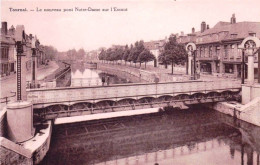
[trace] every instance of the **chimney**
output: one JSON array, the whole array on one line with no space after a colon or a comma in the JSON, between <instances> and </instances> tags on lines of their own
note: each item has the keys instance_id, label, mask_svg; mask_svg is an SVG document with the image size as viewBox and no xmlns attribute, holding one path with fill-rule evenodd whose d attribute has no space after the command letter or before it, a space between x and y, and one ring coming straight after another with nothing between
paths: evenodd
<instances>
[{"instance_id":1,"label":"chimney","mask_svg":"<svg viewBox=\"0 0 260 165\"><path fill-rule=\"evenodd\" d=\"M209 25L207 25L207 29L209 29Z\"/></svg>"},{"instance_id":2,"label":"chimney","mask_svg":"<svg viewBox=\"0 0 260 165\"><path fill-rule=\"evenodd\" d=\"M195 28L193 26L192 30L192 34L195 33Z\"/></svg>"},{"instance_id":3,"label":"chimney","mask_svg":"<svg viewBox=\"0 0 260 165\"><path fill-rule=\"evenodd\" d=\"M184 36L184 32L182 30L181 32L181 36Z\"/></svg>"},{"instance_id":4,"label":"chimney","mask_svg":"<svg viewBox=\"0 0 260 165\"><path fill-rule=\"evenodd\" d=\"M206 23L203 21L201 24L201 33L203 33L206 29Z\"/></svg>"},{"instance_id":5,"label":"chimney","mask_svg":"<svg viewBox=\"0 0 260 165\"><path fill-rule=\"evenodd\" d=\"M7 35L7 22L2 22L1 33L5 35Z\"/></svg>"},{"instance_id":6,"label":"chimney","mask_svg":"<svg viewBox=\"0 0 260 165\"><path fill-rule=\"evenodd\" d=\"M231 20L231 24L235 24L236 23L236 19L235 14L232 14Z\"/></svg>"}]
</instances>

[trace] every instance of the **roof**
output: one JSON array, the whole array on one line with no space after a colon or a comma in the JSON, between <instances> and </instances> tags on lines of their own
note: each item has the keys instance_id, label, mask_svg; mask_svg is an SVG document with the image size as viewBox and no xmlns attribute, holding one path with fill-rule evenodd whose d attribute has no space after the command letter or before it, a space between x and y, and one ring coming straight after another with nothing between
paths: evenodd
<instances>
[{"instance_id":1,"label":"roof","mask_svg":"<svg viewBox=\"0 0 260 165\"><path fill-rule=\"evenodd\" d=\"M144 42L144 47L149 50L152 50L159 49L159 48L164 46L165 42L165 40L156 40L158 41L154 41Z\"/></svg>"},{"instance_id":2,"label":"roof","mask_svg":"<svg viewBox=\"0 0 260 165\"><path fill-rule=\"evenodd\" d=\"M237 35L236 36L236 38L244 38L248 36L250 32L255 33L256 33L256 37L260 38L260 22L240 22L232 24L228 22L218 22L213 28L205 30L204 32L199 34L198 36L202 36L206 35L219 33L222 32L228 32L229 35L226 35L224 39L230 39L232 38L231 34Z\"/></svg>"},{"instance_id":3,"label":"roof","mask_svg":"<svg viewBox=\"0 0 260 165\"><path fill-rule=\"evenodd\" d=\"M1 37L0 43L1 41L1 44L5 43L6 44L15 44L14 38L12 36L8 35L1 35L0 39Z\"/></svg>"}]
</instances>

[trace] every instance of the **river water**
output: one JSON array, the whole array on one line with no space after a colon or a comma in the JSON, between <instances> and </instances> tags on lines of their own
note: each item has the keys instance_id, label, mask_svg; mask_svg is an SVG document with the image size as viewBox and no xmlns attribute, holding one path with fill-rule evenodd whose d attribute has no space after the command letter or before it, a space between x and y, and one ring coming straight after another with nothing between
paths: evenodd
<instances>
[{"instance_id":1,"label":"river water","mask_svg":"<svg viewBox=\"0 0 260 165\"><path fill-rule=\"evenodd\" d=\"M71 78L71 86L91 86L102 85L102 77L105 79L105 83L103 85L116 84L129 83L133 83L128 79L121 78L119 77L114 75L107 72L100 71L95 69L86 69L84 65L80 64L76 65L77 66L73 65L72 67Z\"/></svg>"},{"instance_id":2,"label":"river water","mask_svg":"<svg viewBox=\"0 0 260 165\"><path fill-rule=\"evenodd\" d=\"M198 106L194 106L187 110L177 110L171 109L167 111L153 114L109 119L61 125L54 125L53 130L50 149L47 155L41 163L43 165L79 165L83 164L116 165L155 165L156 163L160 165L249 165L259 165L260 143L260 128L212 110ZM82 72L73 72L74 76L89 74L96 78L100 78L100 72L92 70L85 70ZM110 76L115 78L114 80L124 81L115 76Z\"/></svg>"}]
</instances>

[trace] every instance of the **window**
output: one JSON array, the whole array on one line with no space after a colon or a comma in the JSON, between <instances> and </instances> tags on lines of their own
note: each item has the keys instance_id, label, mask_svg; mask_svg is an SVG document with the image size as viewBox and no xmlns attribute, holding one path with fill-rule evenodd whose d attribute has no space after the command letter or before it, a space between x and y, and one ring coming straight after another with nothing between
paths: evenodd
<instances>
[{"instance_id":1,"label":"window","mask_svg":"<svg viewBox=\"0 0 260 165\"><path fill-rule=\"evenodd\" d=\"M228 45L224 45L224 57L228 57Z\"/></svg>"},{"instance_id":2,"label":"window","mask_svg":"<svg viewBox=\"0 0 260 165\"><path fill-rule=\"evenodd\" d=\"M8 47L1 47L1 59L3 60L7 60L8 58L9 51L8 53L9 50Z\"/></svg>"},{"instance_id":3,"label":"window","mask_svg":"<svg viewBox=\"0 0 260 165\"><path fill-rule=\"evenodd\" d=\"M210 46L209 49L209 57L212 57L212 46Z\"/></svg>"},{"instance_id":4,"label":"window","mask_svg":"<svg viewBox=\"0 0 260 165\"><path fill-rule=\"evenodd\" d=\"M231 49L230 58L234 58L235 52L236 54L235 49L235 44L231 45L230 44Z\"/></svg>"},{"instance_id":5,"label":"window","mask_svg":"<svg viewBox=\"0 0 260 165\"><path fill-rule=\"evenodd\" d=\"M225 73L230 73L230 74L234 73L234 69L233 64L225 64Z\"/></svg>"},{"instance_id":6,"label":"window","mask_svg":"<svg viewBox=\"0 0 260 165\"><path fill-rule=\"evenodd\" d=\"M216 56L218 56L219 58L220 54L220 46L216 46Z\"/></svg>"}]
</instances>

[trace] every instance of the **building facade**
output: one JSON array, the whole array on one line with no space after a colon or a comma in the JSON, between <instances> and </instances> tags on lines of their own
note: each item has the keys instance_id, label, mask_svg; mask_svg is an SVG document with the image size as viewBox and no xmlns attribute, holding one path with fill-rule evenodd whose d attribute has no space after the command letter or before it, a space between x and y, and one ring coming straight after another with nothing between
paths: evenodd
<instances>
[{"instance_id":1,"label":"building facade","mask_svg":"<svg viewBox=\"0 0 260 165\"><path fill-rule=\"evenodd\" d=\"M260 22L236 22L236 18L234 14L233 14L230 22L226 22L220 21L215 26L211 28L204 22L201 23L201 29L199 32L195 32L195 30L192 30L192 33L185 36L180 36L178 39L179 43L187 44L189 42L194 42L197 47L197 60L199 63L198 67L199 67L200 72L221 76L225 75L231 77L237 78L241 77L242 50L237 48L247 36L254 36L260 38ZM256 64L259 57L255 56L255 62ZM245 55L245 59L247 62L247 58Z\"/></svg>"},{"instance_id":2,"label":"building facade","mask_svg":"<svg viewBox=\"0 0 260 165\"><path fill-rule=\"evenodd\" d=\"M10 75L11 74L16 72L16 67L15 69L16 63L16 56L14 35L13 26L8 30L7 27L7 22L2 22L1 35L1 47L0 66L0 75L1 77Z\"/></svg>"},{"instance_id":3,"label":"building facade","mask_svg":"<svg viewBox=\"0 0 260 165\"><path fill-rule=\"evenodd\" d=\"M0 66L0 77L2 77L7 76L11 74L16 73L16 54L17 56L15 45L15 29L12 25L8 30L7 26L7 22L2 22L1 31L1 43ZM34 38L31 33L30 35L25 34L25 39L24 52L26 56L26 68L28 72L32 67L31 68L32 58L32 39ZM44 48L45 47L41 46L37 49L37 67L41 66L39 65L41 64L45 64L45 55Z\"/></svg>"},{"instance_id":4,"label":"building facade","mask_svg":"<svg viewBox=\"0 0 260 165\"><path fill-rule=\"evenodd\" d=\"M154 62L149 62L148 65L151 64L149 65L154 65L156 67L158 66L158 62L159 62L158 58L161 52L163 51L165 43L167 42L167 37L165 40L161 40L146 42L144 42L144 47L150 51L155 57L155 58Z\"/></svg>"}]
</instances>

